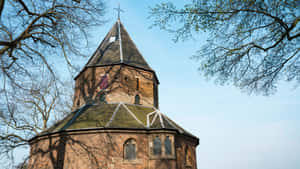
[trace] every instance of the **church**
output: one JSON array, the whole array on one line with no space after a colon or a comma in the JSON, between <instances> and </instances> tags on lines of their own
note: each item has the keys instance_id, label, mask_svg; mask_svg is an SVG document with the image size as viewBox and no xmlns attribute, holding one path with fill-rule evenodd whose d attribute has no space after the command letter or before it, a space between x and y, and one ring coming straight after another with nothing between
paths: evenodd
<instances>
[{"instance_id":1,"label":"church","mask_svg":"<svg viewBox=\"0 0 300 169\"><path fill-rule=\"evenodd\" d=\"M29 141L30 147L30 156L28 164L28 169L197 169L196 158L196 148L199 143L199 139L181 127L159 110L159 104L158 89L159 81L155 72L149 65L136 46L121 22L119 17L96 50L85 65L82 70L75 78L75 87L73 105L72 111L63 119L55 124L47 130L34 137Z\"/></svg>"}]
</instances>

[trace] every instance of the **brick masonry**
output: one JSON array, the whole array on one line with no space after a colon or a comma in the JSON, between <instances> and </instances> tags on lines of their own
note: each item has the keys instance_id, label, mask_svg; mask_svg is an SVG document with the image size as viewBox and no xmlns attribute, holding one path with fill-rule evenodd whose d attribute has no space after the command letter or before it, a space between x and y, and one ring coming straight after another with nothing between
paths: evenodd
<instances>
[{"instance_id":1,"label":"brick masonry","mask_svg":"<svg viewBox=\"0 0 300 169\"><path fill-rule=\"evenodd\" d=\"M139 131L131 130L109 130L97 129L99 130L79 131L55 133L48 135L37 137L30 142L31 148L29 164L29 169L196 169L196 156L195 149L198 143L196 139L191 137L181 135L174 131L161 130L149 131L143 130ZM157 157L152 154L151 147L153 136L155 136L158 135L162 137L167 135L172 138L173 151L171 156L164 156L164 155ZM134 160L125 160L123 151L124 143L129 139L134 139L136 142L136 146L137 158ZM187 147L189 152L186 152ZM163 153L164 149L162 145Z\"/></svg>"},{"instance_id":2,"label":"brick masonry","mask_svg":"<svg viewBox=\"0 0 300 169\"><path fill-rule=\"evenodd\" d=\"M157 87L158 83L153 72L143 70L138 68L134 68L130 66L122 65L114 65L110 66L94 67L89 67L84 70L76 79L75 86L75 90L73 110L74 110L85 104L89 102L96 101L100 100L101 94L105 92L106 98L106 102L109 103L123 102L128 103L134 103L135 96L138 94L140 97L140 103L141 105L158 107L158 92ZM101 79L105 74L108 78L108 85L106 89L101 89L100 85L101 83Z\"/></svg>"}]
</instances>

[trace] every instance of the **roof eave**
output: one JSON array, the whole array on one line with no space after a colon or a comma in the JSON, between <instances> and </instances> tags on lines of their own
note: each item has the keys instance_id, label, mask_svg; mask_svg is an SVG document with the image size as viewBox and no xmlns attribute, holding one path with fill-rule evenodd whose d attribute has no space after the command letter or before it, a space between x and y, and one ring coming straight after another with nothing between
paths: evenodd
<instances>
[{"instance_id":1,"label":"roof eave","mask_svg":"<svg viewBox=\"0 0 300 169\"><path fill-rule=\"evenodd\" d=\"M199 143L199 138L193 135L185 134L186 133L181 133L176 129L157 128L129 128L111 127L101 127L97 128L86 128L78 129L60 130L55 132L47 133L39 135L37 135L30 139L28 141L29 144L35 140L36 139L43 137L48 137L52 135L65 133L72 132L88 131L107 130L118 130L123 131L127 130L134 131L144 131L148 132L155 131L167 131L176 132L176 134L184 136L191 138L195 140L197 144L196 145L200 144Z\"/></svg>"}]
</instances>

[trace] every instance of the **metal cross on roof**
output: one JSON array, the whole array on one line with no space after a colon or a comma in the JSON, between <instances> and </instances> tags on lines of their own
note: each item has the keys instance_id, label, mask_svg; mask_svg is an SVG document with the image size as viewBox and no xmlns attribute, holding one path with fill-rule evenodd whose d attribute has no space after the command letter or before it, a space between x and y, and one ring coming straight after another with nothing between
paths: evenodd
<instances>
[{"instance_id":1,"label":"metal cross on roof","mask_svg":"<svg viewBox=\"0 0 300 169\"><path fill-rule=\"evenodd\" d=\"M120 7L120 2L118 5L118 8L114 8L118 13L118 18L120 21L120 13L123 12L124 12Z\"/></svg>"}]
</instances>

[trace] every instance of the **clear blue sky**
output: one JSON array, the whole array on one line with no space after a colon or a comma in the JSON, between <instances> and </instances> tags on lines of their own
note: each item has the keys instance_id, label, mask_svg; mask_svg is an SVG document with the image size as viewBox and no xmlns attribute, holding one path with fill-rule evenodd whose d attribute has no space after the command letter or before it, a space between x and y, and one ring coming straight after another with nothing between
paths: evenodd
<instances>
[{"instance_id":1,"label":"clear blue sky","mask_svg":"<svg viewBox=\"0 0 300 169\"><path fill-rule=\"evenodd\" d=\"M197 157L198 169L300 169L300 88L293 89L293 84L283 83L279 86L278 91L275 95L268 97L252 95L250 96L231 85L225 86L219 86L210 81L206 81L204 77L197 71L197 63L190 58L204 42L206 35L204 34L199 35L196 39L182 43L173 43L171 35L156 28L150 30L151 20L147 19L149 15L149 7L160 1L158 0L106 0L107 4L107 13L106 18L109 21L104 25L90 32L93 36L93 44L90 48L90 54L92 54L116 20L117 15L113 8L117 7L118 1L125 12L121 14L121 20L133 40L144 57L150 65L156 72L161 83L159 87L160 109L167 115L189 131L200 138L200 144L197 149ZM187 0L179 0L175 3L182 3L187 2ZM82 62L81 68L86 62L88 58Z\"/></svg>"},{"instance_id":2,"label":"clear blue sky","mask_svg":"<svg viewBox=\"0 0 300 169\"><path fill-rule=\"evenodd\" d=\"M171 35L156 28L150 30L151 20L147 19L149 15L149 7L160 1L156 0L123 0L121 1L113 0L108 2L107 17L110 21L103 26L93 32L95 44L99 44L116 20L116 13L113 9L120 2L122 8L125 12L121 14L121 20L140 51L150 65L156 72L161 83L159 88L160 106L161 111L166 114L185 128L200 138L200 145L197 150L197 157L198 169L296 169L300 168L300 87L294 89L293 84L283 83L280 85L276 94L268 97L252 95L250 96L231 85L225 86L219 86L210 81L206 81L197 70L197 63L190 58L205 41L205 34L200 35L194 40L182 43L173 43ZM181 0L177 3L182 3L185 1ZM96 46L91 49L95 50Z\"/></svg>"}]
</instances>

